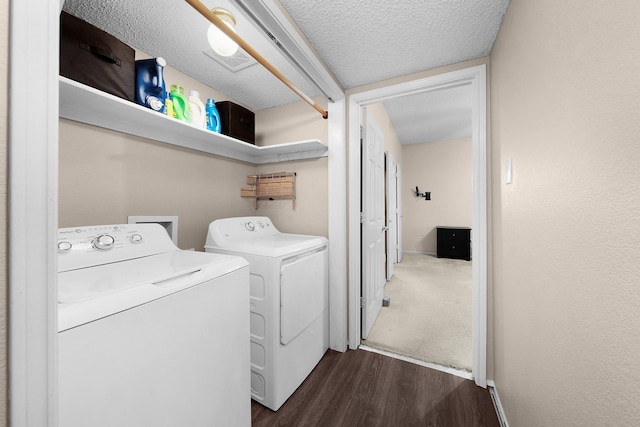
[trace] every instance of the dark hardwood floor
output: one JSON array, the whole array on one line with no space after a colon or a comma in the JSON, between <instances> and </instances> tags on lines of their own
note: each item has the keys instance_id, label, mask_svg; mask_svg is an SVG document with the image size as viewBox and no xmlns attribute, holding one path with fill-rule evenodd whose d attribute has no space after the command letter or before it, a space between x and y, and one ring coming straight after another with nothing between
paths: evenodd
<instances>
[{"instance_id":1,"label":"dark hardwood floor","mask_svg":"<svg viewBox=\"0 0 640 427\"><path fill-rule=\"evenodd\" d=\"M352 350L342 353L329 350L311 374L276 413L252 401L252 427L272 426L320 426L324 427L345 426L357 427L390 426L449 426L454 427L483 426L500 427L499 422L488 390L476 386L474 382L414 364L363 350Z\"/></svg>"}]
</instances>

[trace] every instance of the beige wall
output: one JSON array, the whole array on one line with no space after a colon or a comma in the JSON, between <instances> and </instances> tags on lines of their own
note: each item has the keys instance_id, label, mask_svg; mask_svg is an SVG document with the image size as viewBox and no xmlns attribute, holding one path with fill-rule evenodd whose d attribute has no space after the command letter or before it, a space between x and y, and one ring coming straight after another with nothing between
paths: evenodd
<instances>
[{"instance_id":1,"label":"beige wall","mask_svg":"<svg viewBox=\"0 0 640 427\"><path fill-rule=\"evenodd\" d=\"M299 101L281 106L261 110L256 112L256 145L263 146L273 145L312 139L319 139L323 144L328 144L328 120L324 119L315 109L303 101ZM327 100L319 97L312 99L325 110L327 107Z\"/></svg>"},{"instance_id":2,"label":"beige wall","mask_svg":"<svg viewBox=\"0 0 640 427\"><path fill-rule=\"evenodd\" d=\"M208 224L215 218L250 215L254 213L245 199L240 198L240 188L245 185L247 175L256 173L256 167L249 164L67 120L60 119L59 160L59 227L116 223L126 223L128 215L178 215L178 246L183 249L203 250ZM192 89L199 90L201 98L213 97L216 101L230 98L167 66L165 76L167 84L180 83L187 93ZM138 59L146 57L145 53L137 52Z\"/></svg>"},{"instance_id":3,"label":"beige wall","mask_svg":"<svg viewBox=\"0 0 640 427\"><path fill-rule=\"evenodd\" d=\"M458 139L454 140L405 145L402 146L403 166L402 177L403 247L403 251L436 254L436 226L453 226L472 227L472 139ZM429 201L415 196L415 186L418 186L421 192L430 191L432 199Z\"/></svg>"},{"instance_id":4,"label":"beige wall","mask_svg":"<svg viewBox=\"0 0 640 427\"><path fill-rule=\"evenodd\" d=\"M265 165L259 166L259 173L284 172L296 172L296 194L295 207L291 200L260 200L258 209L253 211L257 215L269 217L280 231L290 233L328 236L328 190L327 157L322 158Z\"/></svg>"},{"instance_id":5,"label":"beige wall","mask_svg":"<svg viewBox=\"0 0 640 427\"><path fill-rule=\"evenodd\" d=\"M514 426L632 426L640 423L640 244L640 119L640 41L638 30L640 2L633 0L610 2L587 0L512 0L491 55L491 97L493 161L494 287L495 381L510 424ZM513 159L514 183L504 185L501 167L508 157Z\"/></svg>"},{"instance_id":6,"label":"beige wall","mask_svg":"<svg viewBox=\"0 0 640 427\"><path fill-rule=\"evenodd\" d=\"M280 231L292 233L328 236L328 168L327 157L322 158L262 165L257 168L258 173L285 172L296 172L296 195L295 208L290 200L259 201L259 206L255 214L269 217ZM266 109L256 112L256 144L264 146L313 139L319 140L328 145L328 122L314 108L301 101L282 106ZM321 107L326 108L327 99L316 98L315 100Z\"/></svg>"},{"instance_id":7,"label":"beige wall","mask_svg":"<svg viewBox=\"0 0 640 427\"><path fill-rule=\"evenodd\" d=\"M204 153L61 119L60 124L59 159L59 226L64 227L118 223L126 223L128 215L177 215L179 219L178 247L185 249L192 248L203 250L208 225L212 220L220 217L249 215L253 213L245 200L240 198L240 189L245 183L246 175L255 173L255 166L220 158Z\"/></svg>"},{"instance_id":8,"label":"beige wall","mask_svg":"<svg viewBox=\"0 0 640 427\"><path fill-rule=\"evenodd\" d=\"M8 69L8 30L9 0L0 0L0 48L0 426L7 426L7 332L6 328L7 310L7 181L7 141L8 137L7 120L7 93L8 87L7 83Z\"/></svg>"}]
</instances>

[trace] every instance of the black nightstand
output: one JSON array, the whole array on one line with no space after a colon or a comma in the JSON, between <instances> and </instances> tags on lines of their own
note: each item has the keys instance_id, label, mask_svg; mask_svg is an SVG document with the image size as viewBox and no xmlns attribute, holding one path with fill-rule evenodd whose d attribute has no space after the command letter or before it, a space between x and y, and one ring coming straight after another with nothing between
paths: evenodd
<instances>
[{"instance_id":1,"label":"black nightstand","mask_svg":"<svg viewBox=\"0 0 640 427\"><path fill-rule=\"evenodd\" d=\"M437 258L444 258L463 259L469 261L471 260L471 228L463 227L437 226Z\"/></svg>"}]
</instances>

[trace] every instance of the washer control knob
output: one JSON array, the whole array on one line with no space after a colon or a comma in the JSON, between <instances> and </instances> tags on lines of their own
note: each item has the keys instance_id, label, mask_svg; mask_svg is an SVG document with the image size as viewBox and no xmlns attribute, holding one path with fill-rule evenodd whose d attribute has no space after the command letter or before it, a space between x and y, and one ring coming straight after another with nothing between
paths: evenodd
<instances>
[{"instance_id":1,"label":"washer control knob","mask_svg":"<svg viewBox=\"0 0 640 427\"><path fill-rule=\"evenodd\" d=\"M258 222L258 226L261 228L264 228L264 223L260 222Z\"/></svg>"},{"instance_id":2,"label":"washer control knob","mask_svg":"<svg viewBox=\"0 0 640 427\"><path fill-rule=\"evenodd\" d=\"M142 242L143 240L143 239L142 235L136 233L136 234L131 235L129 238L130 242L134 244L138 244Z\"/></svg>"},{"instance_id":3,"label":"washer control knob","mask_svg":"<svg viewBox=\"0 0 640 427\"><path fill-rule=\"evenodd\" d=\"M111 235L104 234L95 238L92 243L93 247L98 250L103 251L111 250L114 246L115 240Z\"/></svg>"},{"instance_id":4,"label":"washer control knob","mask_svg":"<svg viewBox=\"0 0 640 427\"><path fill-rule=\"evenodd\" d=\"M255 224L252 222L248 222L245 224L245 228L249 231L251 232L255 230Z\"/></svg>"},{"instance_id":5,"label":"washer control knob","mask_svg":"<svg viewBox=\"0 0 640 427\"><path fill-rule=\"evenodd\" d=\"M72 246L73 245L69 242L62 241L64 242L58 242L58 253L62 254L67 253L71 250Z\"/></svg>"}]
</instances>

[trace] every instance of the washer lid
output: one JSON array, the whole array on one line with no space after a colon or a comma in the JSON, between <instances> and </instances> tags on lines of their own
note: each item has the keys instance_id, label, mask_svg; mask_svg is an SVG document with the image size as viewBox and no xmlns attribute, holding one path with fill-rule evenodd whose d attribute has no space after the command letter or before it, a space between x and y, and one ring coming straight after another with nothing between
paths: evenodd
<instances>
[{"instance_id":1,"label":"washer lid","mask_svg":"<svg viewBox=\"0 0 640 427\"><path fill-rule=\"evenodd\" d=\"M68 303L74 303L96 298L145 284L161 285L173 279L189 275L206 269L210 279L227 273L233 264L229 265L229 257L217 256L201 252L176 250L170 252L139 258L63 272L58 274L58 302L63 304Z\"/></svg>"},{"instance_id":2,"label":"washer lid","mask_svg":"<svg viewBox=\"0 0 640 427\"><path fill-rule=\"evenodd\" d=\"M210 281L248 267L248 262L242 258L228 255L177 250L171 252L120 262L58 273L58 333L84 324L110 316Z\"/></svg>"},{"instance_id":3,"label":"washer lid","mask_svg":"<svg viewBox=\"0 0 640 427\"><path fill-rule=\"evenodd\" d=\"M239 254L247 254L270 257L280 257L307 251L327 244L327 239L322 236L301 235L295 234L280 233L275 235L262 237L235 239L229 239L225 241L223 246L211 245L206 246L205 249L215 250L220 249L225 251L236 252Z\"/></svg>"}]
</instances>

